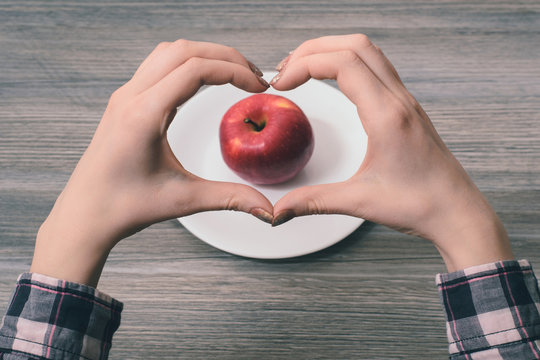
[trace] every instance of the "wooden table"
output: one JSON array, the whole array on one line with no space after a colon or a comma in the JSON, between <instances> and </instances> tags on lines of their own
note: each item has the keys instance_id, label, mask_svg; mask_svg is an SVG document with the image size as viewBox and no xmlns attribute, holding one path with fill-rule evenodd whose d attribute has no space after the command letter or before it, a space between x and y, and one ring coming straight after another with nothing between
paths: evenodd
<instances>
[{"instance_id":1,"label":"wooden table","mask_svg":"<svg viewBox=\"0 0 540 360\"><path fill-rule=\"evenodd\" d=\"M174 2L22 1L0 1L0 309L3 313L17 275L30 267L35 234L89 142L112 91L124 83L158 42L183 38L224 43L237 48L261 68L269 69L304 40L328 34L365 33L386 52L408 87L430 115L438 131L500 215L509 233L517 258L527 258L540 269L540 4L536 1L485 1L481 2L383 1L372 2L348 1L184 1ZM166 221L149 228L119 244L109 258L99 288L126 303L122 324L114 340L111 359L318 359L441 359L447 355L444 320L433 277L445 267L431 243L368 222L336 246L305 257L276 261L259 261L232 256L206 245L175 221Z\"/></svg>"}]
</instances>

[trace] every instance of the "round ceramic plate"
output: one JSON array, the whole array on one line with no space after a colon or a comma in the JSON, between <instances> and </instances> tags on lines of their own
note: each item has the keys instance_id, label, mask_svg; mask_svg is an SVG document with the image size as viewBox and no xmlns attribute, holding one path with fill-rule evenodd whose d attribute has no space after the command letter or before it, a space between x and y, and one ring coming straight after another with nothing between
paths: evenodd
<instances>
[{"instance_id":1,"label":"round ceramic plate","mask_svg":"<svg viewBox=\"0 0 540 360\"><path fill-rule=\"evenodd\" d=\"M274 203L291 190L302 186L328 183L346 180L356 172L364 158L367 147L367 138L354 106L341 92L323 82L312 79L298 88L290 91L280 92L270 88L267 93L285 96L297 104L304 112L312 125L315 141L314 152L306 167L293 179L285 183L268 186L252 185ZM211 211L184 217L179 220L191 233L207 243L221 250L241 256L265 259L275 259L299 256L318 251L336 243L354 231L364 220L342 215L324 215L300 217L274 228L248 214L228 211ZM229 85L209 87L197 94L180 108L168 131L168 139L174 153L186 169L199 176L212 180L247 183L230 170L222 159L219 141L219 127L222 117L229 107L241 99L253 95ZM265 72L265 79L270 80L276 72Z\"/></svg>"}]
</instances>

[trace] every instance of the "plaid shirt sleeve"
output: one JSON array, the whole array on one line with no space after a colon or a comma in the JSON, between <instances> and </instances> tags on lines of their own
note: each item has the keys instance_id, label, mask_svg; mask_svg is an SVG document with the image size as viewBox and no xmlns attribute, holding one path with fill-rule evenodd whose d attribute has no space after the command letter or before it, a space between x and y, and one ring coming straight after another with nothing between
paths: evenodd
<instances>
[{"instance_id":1,"label":"plaid shirt sleeve","mask_svg":"<svg viewBox=\"0 0 540 360\"><path fill-rule=\"evenodd\" d=\"M92 287L65 281L34 273L25 273L20 275L5 316L0 325L0 359L9 360L32 359L107 359L113 335L119 326L123 304Z\"/></svg>"},{"instance_id":2,"label":"plaid shirt sleeve","mask_svg":"<svg viewBox=\"0 0 540 360\"><path fill-rule=\"evenodd\" d=\"M540 303L538 283L529 262L525 260L505 261L477 266L453 273L437 275L436 280L440 297L445 309L450 360L478 360L482 359L497 360L523 360L540 359Z\"/></svg>"}]
</instances>

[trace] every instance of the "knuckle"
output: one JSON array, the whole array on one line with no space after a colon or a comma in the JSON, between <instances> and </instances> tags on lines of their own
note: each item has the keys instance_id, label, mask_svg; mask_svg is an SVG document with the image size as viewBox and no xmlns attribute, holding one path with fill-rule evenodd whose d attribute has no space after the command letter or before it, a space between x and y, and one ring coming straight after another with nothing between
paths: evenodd
<instances>
[{"instance_id":1,"label":"knuckle","mask_svg":"<svg viewBox=\"0 0 540 360\"><path fill-rule=\"evenodd\" d=\"M122 118L124 122L132 125L137 128L149 122L148 120L151 119L164 116L162 108L153 100L146 97L138 97L124 104L122 111Z\"/></svg>"},{"instance_id":2,"label":"knuckle","mask_svg":"<svg viewBox=\"0 0 540 360\"><path fill-rule=\"evenodd\" d=\"M129 91L129 80L128 82L114 91L109 98L107 106L108 110L118 111L124 108L126 104L130 102L131 97Z\"/></svg>"},{"instance_id":3,"label":"knuckle","mask_svg":"<svg viewBox=\"0 0 540 360\"><path fill-rule=\"evenodd\" d=\"M198 57L194 56L196 57L191 57L185 61L184 66L196 69L202 66L204 61L203 60L202 58Z\"/></svg>"},{"instance_id":4,"label":"knuckle","mask_svg":"<svg viewBox=\"0 0 540 360\"><path fill-rule=\"evenodd\" d=\"M225 51L227 55L230 59L233 59L240 56L242 55L239 52L239 51L232 47L226 46L225 49Z\"/></svg>"},{"instance_id":5,"label":"knuckle","mask_svg":"<svg viewBox=\"0 0 540 360\"><path fill-rule=\"evenodd\" d=\"M123 97L123 87L119 87L121 88L116 89L111 95L109 99L109 106L116 106L120 103L121 103Z\"/></svg>"},{"instance_id":6,"label":"knuckle","mask_svg":"<svg viewBox=\"0 0 540 360\"><path fill-rule=\"evenodd\" d=\"M190 58L186 60L182 66L183 70L184 71L186 75L191 77L196 76L200 78L204 77L204 75L206 71L205 65L205 61L203 58L197 57L190 57Z\"/></svg>"},{"instance_id":7,"label":"knuckle","mask_svg":"<svg viewBox=\"0 0 540 360\"><path fill-rule=\"evenodd\" d=\"M392 104L386 114L384 121L387 124L391 124L396 127L403 128L408 126L410 118L410 114L409 110L405 105L398 101Z\"/></svg>"},{"instance_id":8,"label":"knuckle","mask_svg":"<svg viewBox=\"0 0 540 360\"><path fill-rule=\"evenodd\" d=\"M198 57L191 57L187 59L181 67L183 72L185 76L199 81L200 85L204 85L204 79L212 69L208 67L208 63L205 59Z\"/></svg>"},{"instance_id":9,"label":"knuckle","mask_svg":"<svg viewBox=\"0 0 540 360\"><path fill-rule=\"evenodd\" d=\"M168 42L167 42L163 41L165 42L161 42L155 47L154 51L158 51L162 50L166 48L172 43Z\"/></svg>"},{"instance_id":10,"label":"knuckle","mask_svg":"<svg viewBox=\"0 0 540 360\"><path fill-rule=\"evenodd\" d=\"M125 121L130 123L137 124L141 123L147 116L148 109L142 106L127 106L122 109L121 113L122 113L121 119Z\"/></svg>"},{"instance_id":11,"label":"knuckle","mask_svg":"<svg viewBox=\"0 0 540 360\"><path fill-rule=\"evenodd\" d=\"M352 35L352 40L355 45L362 47L368 47L372 46L372 43L368 36L364 34L356 34Z\"/></svg>"},{"instance_id":12,"label":"knuckle","mask_svg":"<svg viewBox=\"0 0 540 360\"><path fill-rule=\"evenodd\" d=\"M345 50L341 51L341 57L345 62L354 64L361 60L358 55L357 53L352 50L348 49L349 50Z\"/></svg>"},{"instance_id":13,"label":"knuckle","mask_svg":"<svg viewBox=\"0 0 540 360\"><path fill-rule=\"evenodd\" d=\"M183 39L178 39L171 44L172 47L173 45L175 49L182 52L187 50L186 49L190 46L191 42L189 40Z\"/></svg>"},{"instance_id":14,"label":"knuckle","mask_svg":"<svg viewBox=\"0 0 540 360\"><path fill-rule=\"evenodd\" d=\"M229 195L224 198L223 207L226 210L237 210L239 206L239 202L237 197L233 195Z\"/></svg>"},{"instance_id":15,"label":"knuckle","mask_svg":"<svg viewBox=\"0 0 540 360\"><path fill-rule=\"evenodd\" d=\"M314 214L322 214L326 213L326 209L322 200L318 198L312 198L307 201L307 208L309 213Z\"/></svg>"},{"instance_id":16,"label":"knuckle","mask_svg":"<svg viewBox=\"0 0 540 360\"><path fill-rule=\"evenodd\" d=\"M307 49L309 49L308 50L316 45L318 41L319 41L323 38L319 38L315 39L312 39L306 40L299 45L294 51L295 53L299 53L303 51L301 50Z\"/></svg>"}]
</instances>

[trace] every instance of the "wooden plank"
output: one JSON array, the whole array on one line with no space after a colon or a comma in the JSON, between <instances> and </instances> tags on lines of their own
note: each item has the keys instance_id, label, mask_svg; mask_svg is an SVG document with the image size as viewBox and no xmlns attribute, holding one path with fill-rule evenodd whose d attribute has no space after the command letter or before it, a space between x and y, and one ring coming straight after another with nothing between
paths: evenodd
<instances>
[{"instance_id":1,"label":"wooden plank","mask_svg":"<svg viewBox=\"0 0 540 360\"><path fill-rule=\"evenodd\" d=\"M439 132L501 216L509 232L516 256L529 258L537 268L540 264L540 125L540 4L536 1L482 1L478 2L384 1L209 1L148 2L142 1L0 1L0 312L4 309L18 273L28 270L36 232L91 138L112 91L125 82L157 43L181 38L219 42L236 47L263 69L269 69L305 39L330 34L365 32L385 51L414 95L423 104ZM428 242L368 223L339 244L310 256L278 261L259 261L230 256L199 241L174 220L152 226L119 244L112 252L99 287L126 304L121 327L115 339L110 359L187 358L251 359L256 358L359 358L382 359L443 358L446 354L445 325L434 283L434 274L445 269L436 251Z\"/></svg>"}]
</instances>

